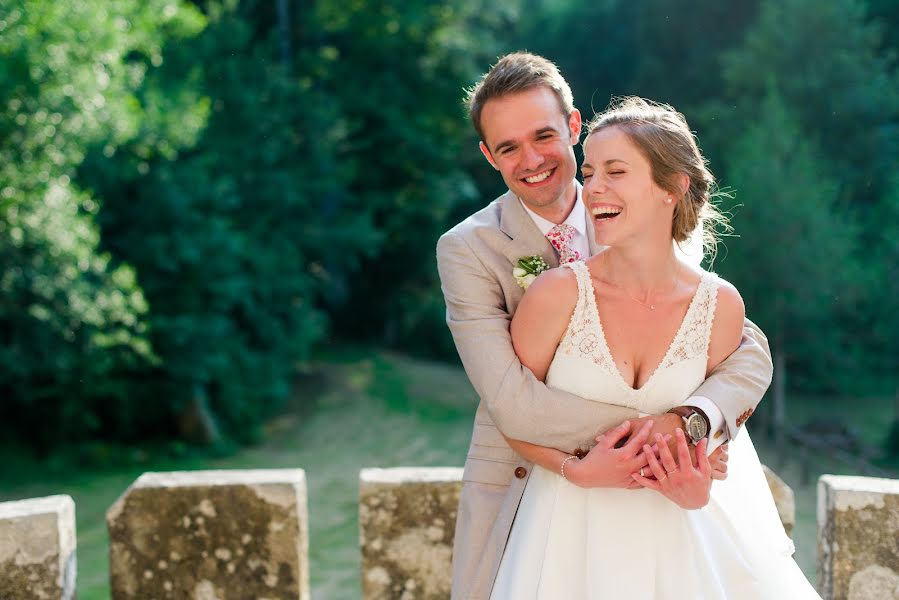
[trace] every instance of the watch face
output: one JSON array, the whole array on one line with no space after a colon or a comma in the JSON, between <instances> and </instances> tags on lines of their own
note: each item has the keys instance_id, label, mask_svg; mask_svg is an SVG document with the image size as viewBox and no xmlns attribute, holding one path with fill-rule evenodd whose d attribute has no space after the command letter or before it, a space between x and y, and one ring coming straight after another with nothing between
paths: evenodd
<instances>
[{"instance_id":1,"label":"watch face","mask_svg":"<svg viewBox=\"0 0 899 600\"><path fill-rule=\"evenodd\" d=\"M689 436L694 442L697 442L706 436L707 432L707 428L704 420L698 415L693 415L687 419L686 429Z\"/></svg>"}]
</instances>

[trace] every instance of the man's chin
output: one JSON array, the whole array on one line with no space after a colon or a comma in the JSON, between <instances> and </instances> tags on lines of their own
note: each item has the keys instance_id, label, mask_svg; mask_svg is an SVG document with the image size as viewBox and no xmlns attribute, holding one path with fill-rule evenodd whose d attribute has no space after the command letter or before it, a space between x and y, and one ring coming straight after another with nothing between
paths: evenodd
<instances>
[{"instance_id":1,"label":"man's chin","mask_svg":"<svg viewBox=\"0 0 899 600\"><path fill-rule=\"evenodd\" d=\"M524 204L532 208L544 208L552 205L558 203L561 197L561 190L556 189L552 190L541 190L541 193L537 194L531 189L527 189L518 192L517 194Z\"/></svg>"}]
</instances>

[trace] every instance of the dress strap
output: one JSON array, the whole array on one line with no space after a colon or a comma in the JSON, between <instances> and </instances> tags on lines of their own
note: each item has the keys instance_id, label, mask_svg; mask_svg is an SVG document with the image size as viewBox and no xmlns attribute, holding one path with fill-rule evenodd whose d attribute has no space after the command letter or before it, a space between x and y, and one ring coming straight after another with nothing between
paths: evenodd
<instances>
[{"instance_id":1,"label":"dress strap","mask_svg":"<svg viewBox=\"0 0 899 600\"><path fill-rule=\"evenodd\" d=\"M568 326L557 351L562 354L590 360L598 366L610 373L617 373L616 368L607 349L606 344L599 319L594 290L589 270L585 262L577 262L565 264L559 268L568 268L572 270L576 277L578 288L578 300Z\"/></svg>"},{"instance_id":2,"label":"dress strap","mask_svg":"<svg viewBox=\"0 0 899 600\"><path fill-rule=\"evenodd\" d=\"M698 288L691 303L683 324L672 344L668 357L660 367L667 367L682 361L700 357L708 357L708 351L714 319L717 301L718 287L718 278L716 274L703 271Z\"/></svg>"}]
</instances>

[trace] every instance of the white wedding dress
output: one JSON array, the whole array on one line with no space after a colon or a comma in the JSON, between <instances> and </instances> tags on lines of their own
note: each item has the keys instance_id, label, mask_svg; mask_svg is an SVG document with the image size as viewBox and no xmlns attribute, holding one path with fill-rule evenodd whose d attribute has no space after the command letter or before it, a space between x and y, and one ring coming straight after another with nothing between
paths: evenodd
<instances>
[{"instance_id":1,"label":"white wedding dress","mask_svg":"<svg viewBox=\"0 0 899 600\"><path fill-rule=\"evenodd\" d=\"M730 444L727 480L713 482L710 502L700 510L684 510L657 492L646 489L583 489L563 480L559 474L534 466L517 513L491 595L491 600L799 600L819 597L792 558L793 545L783 529L749 434L744 430ZM589 272L583 263L572 263L579 287L579 300L546 377L548 385L586 398L631 407L645 414L659 414L683 402L705 379L708 346L717 296L717 276L705 272L679 330L659 366L642 388L635 390L623 380L611 356L599 318Z\"/></svg>"}]
</instances>

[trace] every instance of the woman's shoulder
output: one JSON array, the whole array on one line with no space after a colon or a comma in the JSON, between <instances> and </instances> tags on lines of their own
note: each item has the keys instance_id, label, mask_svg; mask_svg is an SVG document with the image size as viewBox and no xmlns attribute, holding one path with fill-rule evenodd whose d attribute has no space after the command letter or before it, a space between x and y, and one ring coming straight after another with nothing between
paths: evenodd
<instances>
[{"instance_id":1,"label":"woman's shoulder","mask_svg":"<svg viewBox=\"0 0 899 600\"><path fill-rule=\"evenodd\" d=\"M743 300L736 287L718 274L690 264L682 262L681 267L688 283L695 285L707 285L710 292L713 292L716 297L716 312L722 311L727 314L739 314L741 321L745 310Z\"/></svg>"},{"instance_id":2,"label":"woman's shoulder","mask_svg":"<svg viewBox=\"0 0 899 600\"><path fill-rule=\"evenodd\" d=\"M742 297L736 287L731 283L718 275L714 275L715 282L717 287L717 305L716 316L738 318L741 324L745 316L745 306Z\"/></svg>"},{"instance_id":3,"label":"woman's shoulder","mask_svg":"<svg viewBox=\"0 0 899 600\"><path fill-rule=\"evenodd\" d=\"M565 267L561 267L549 269L540 274L527 289L527 295L553 296L570 294L576 297L578 289L577 276L574 270L577 266Z\"/></svg>"}]
</instances>

